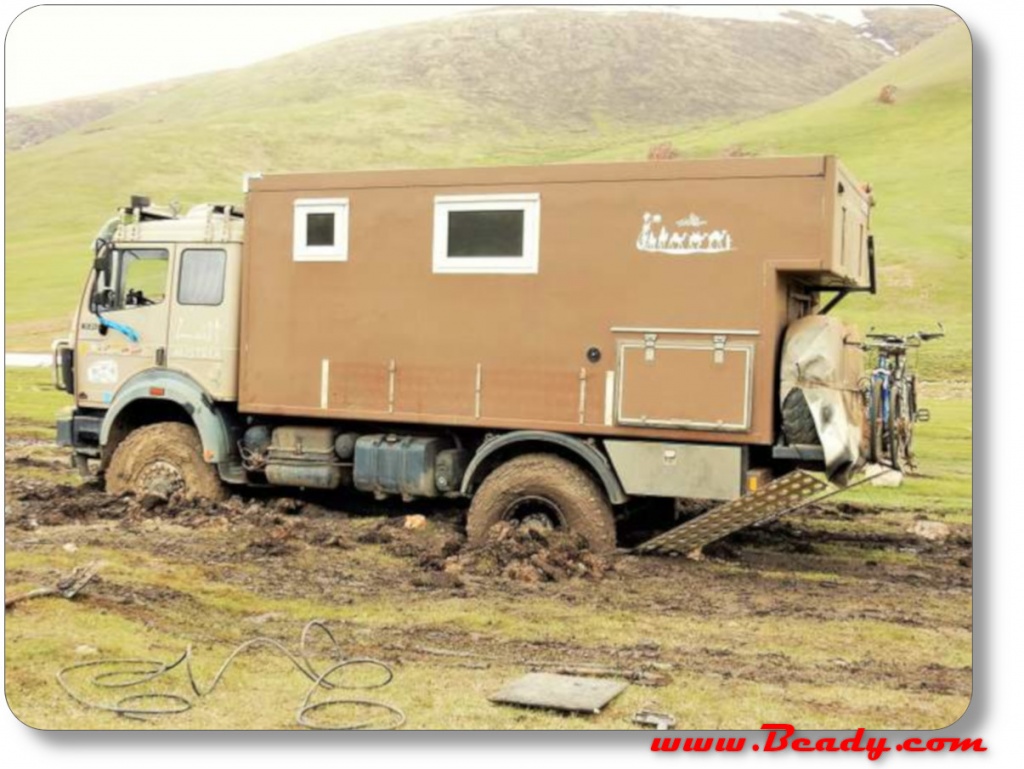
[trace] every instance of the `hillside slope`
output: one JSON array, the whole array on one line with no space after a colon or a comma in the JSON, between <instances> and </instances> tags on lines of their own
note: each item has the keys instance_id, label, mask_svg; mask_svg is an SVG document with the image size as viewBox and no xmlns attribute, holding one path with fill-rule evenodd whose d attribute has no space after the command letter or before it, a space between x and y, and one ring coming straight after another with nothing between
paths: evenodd
<instances>
[{"instance_id":1,"label":"hillside slope","mask_svg":"<svg viewBox=\"0 0 1024 769\"><path fill-rule=\"evenodd\" d=\"M16 151L41 143L56 136L67 133L121 111L180 85L181 80L173 80L80 98L63 100L42 105L5 109L4 142L5 150Z\"/></svg>"},{"instance_id":2,"label":"hillside slope","mask_svg":"<svg viewBox=\"0 0 1024 769\"><path fill-rule=\"evenodd\" d=\"M8 150L29 146L86 125L137 127L153 122L191 122L265 106L304 108L356 93L421 90L459 100L474 108L509 110L524 124L545 129L593 129L596 121L608 120L641 125L691 124L713 118L751 116L802 104L826 94L881 64L889 56L884 47L868 39L852 27L799 13L774 23L688 17L669 13L600 13L550 9L524 8L463 14L451 18L348 36L251 66L163 84L6 112ZM929 13L911 13L927 30Z\"/></svg>"},{"instance_id":3,"label":"hillside slope","mask_svg":"<svg viewBox=\"0 0 1024 769\"><path fill-rule=\"evenodd\" d=\"M871 182L877 203L872 215L878 253L880 292L878 296L850 296L836 311L865 327L902 331L931 327L943 320L950 336L921 352L921 368L928 377L967 380L971 378L972 194L972 60L968 28L959 23L833 95L805 107L735 125L666 136L683 156L696 157L743 153L762 155L829 153L838 155L861 182ZM593 153L589 159L619 159L644 157L650 142ZM896 86L893 104L880 103L879 94L884 86Z\"/></svg>"}]
</instances>

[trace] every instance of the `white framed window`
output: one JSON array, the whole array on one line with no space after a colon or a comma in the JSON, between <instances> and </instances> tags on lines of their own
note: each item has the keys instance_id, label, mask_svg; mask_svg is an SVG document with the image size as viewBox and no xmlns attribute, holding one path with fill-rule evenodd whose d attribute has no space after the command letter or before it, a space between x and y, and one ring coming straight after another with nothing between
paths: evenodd
<instances>
[{"instance_id":1,"label":"white framed window","mask_svg":"<svg viewBox=\"0 0 1024 769\"><path fill-rule=\"evenodd\" d=\"M348 261L349 213L349 202L347 198L334 199L297 199L294 204L294 228L293 261Z\"/></svg>"},{"instance_id":2,"label":"white framed window","mask_svg":"<svg viewBox=\"0 0 1024 769\"><path fill-rule=\"evenodd\" d=\"M471 274L536 274L539 269L540 195L536 193L499 194L435 196L433 251L433 272L438 273Z\"/></svg>"}]
</instances>

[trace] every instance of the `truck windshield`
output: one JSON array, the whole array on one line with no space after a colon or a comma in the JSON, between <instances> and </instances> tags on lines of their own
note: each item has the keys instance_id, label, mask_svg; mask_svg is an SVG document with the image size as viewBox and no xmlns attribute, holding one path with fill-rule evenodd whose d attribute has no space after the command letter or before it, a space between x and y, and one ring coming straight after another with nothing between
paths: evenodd
<instances>
[{"instance_id":1,"label":"truck windshield","mask_svg":"<svg viewBox=\"0 0 1024 769\"><path fill-rule=\"evenodd\" d=\"M159 248L135 248L131 249L117 249L114 253L114 262L118 267L117 289L113 297L113 306L107 309L122 309L157 304L164 301L167 291L169 256L168 250Z\"/></svg>"}]
</instances>

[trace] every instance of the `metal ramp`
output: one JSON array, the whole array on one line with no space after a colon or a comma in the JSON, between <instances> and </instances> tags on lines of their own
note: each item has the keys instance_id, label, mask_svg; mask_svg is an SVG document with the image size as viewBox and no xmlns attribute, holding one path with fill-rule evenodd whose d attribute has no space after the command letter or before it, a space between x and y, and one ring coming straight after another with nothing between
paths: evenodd
<instances>
[{"instance_id":1,"label":"metal ramp","mask_svg":"<svg viewBox=\"0 0 1024 769\"><path fill-rule=\"evenodd\" d=\"M728 502L655 537L635 547L634 552L643 554L664 553L686 554L744 528L771 520L837 493L838 489L804 471L796 470L772 481L753 493Z\"/></svg>"}]
</instances>

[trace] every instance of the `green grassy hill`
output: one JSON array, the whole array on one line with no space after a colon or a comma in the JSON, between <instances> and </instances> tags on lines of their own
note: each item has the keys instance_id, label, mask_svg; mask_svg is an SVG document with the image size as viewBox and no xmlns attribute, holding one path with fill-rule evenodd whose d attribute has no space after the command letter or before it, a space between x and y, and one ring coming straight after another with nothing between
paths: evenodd
<instances>
[{"instance_id":1,"label":"green grassy hill","mask_svg":"<svg viewBox=\"0 0 1024 769\"><path fill-rule=\"evenodd\" d=\"M62 128L33 146L6 153L7 349L44 350L54 336L64 335L90 261L88 245L105 218L133 192L164 201L239 200L242 172L525 163L645 157L649 144L669 137L689 155L719 154L738 144L760 153L836 152L878 191L877 225L884 295L874 302L847 300L863 322L868 307L883 306L878 323L902 327L943 318L957 337L939 350L932 376L969 377L970 323L970 49L965 30L959 25L895 60L853 28L805 16L779 23L692 19L661 14L584 14L562 10L472 15L350 37L254 66L184 80L136 99L123 99L105 116ZM884 62L880 68L838 93L799 109L741 123L737 117L790 107L822 96ZM877 104L877 91L888 82L899 86L895 105ZM915 40L901 15L901 40ZM51 113L33 107L40 121Z\"/></svg>"},{"instance_id":2,"label":"green grassy hill","mask_svg":"<svg viewBox=\"0 0 1024 769\"><path fill-rule=\"evenodd\" d=\"M5 111L5 148L20 149L87 125L99 131L158 123L194 123L244 110L290 106L300 109L356 94L414 91L451 96L473 110L499 109L515 113L516 120L536 128L587 131L608 120L643 126L693 124L713 118L751 116L802 104L825 95L879 65L891 55L870 36L888 35L901 46L916 44L953 17L946 11L932 8L899 12L900 26L880 11L869 11L869 23L857 28L796 12L774 23L688 17L669 13L601 13L531 8L464 13L451 18L348 36L248 67L39 106Z\"/></svg>"},{"instance_id":3,"label":"green grassy hill","mask_svg":"<svg viewBox=\"0 0 1024 769\"><path fill-rule=\"evenodd\" d=\"M45 104L5 109L5 129L4 144L5 150L18 151L102 119L178 86L183 81L173 80L80 98L63 100Z\"/></svg>"}]
</instances>

